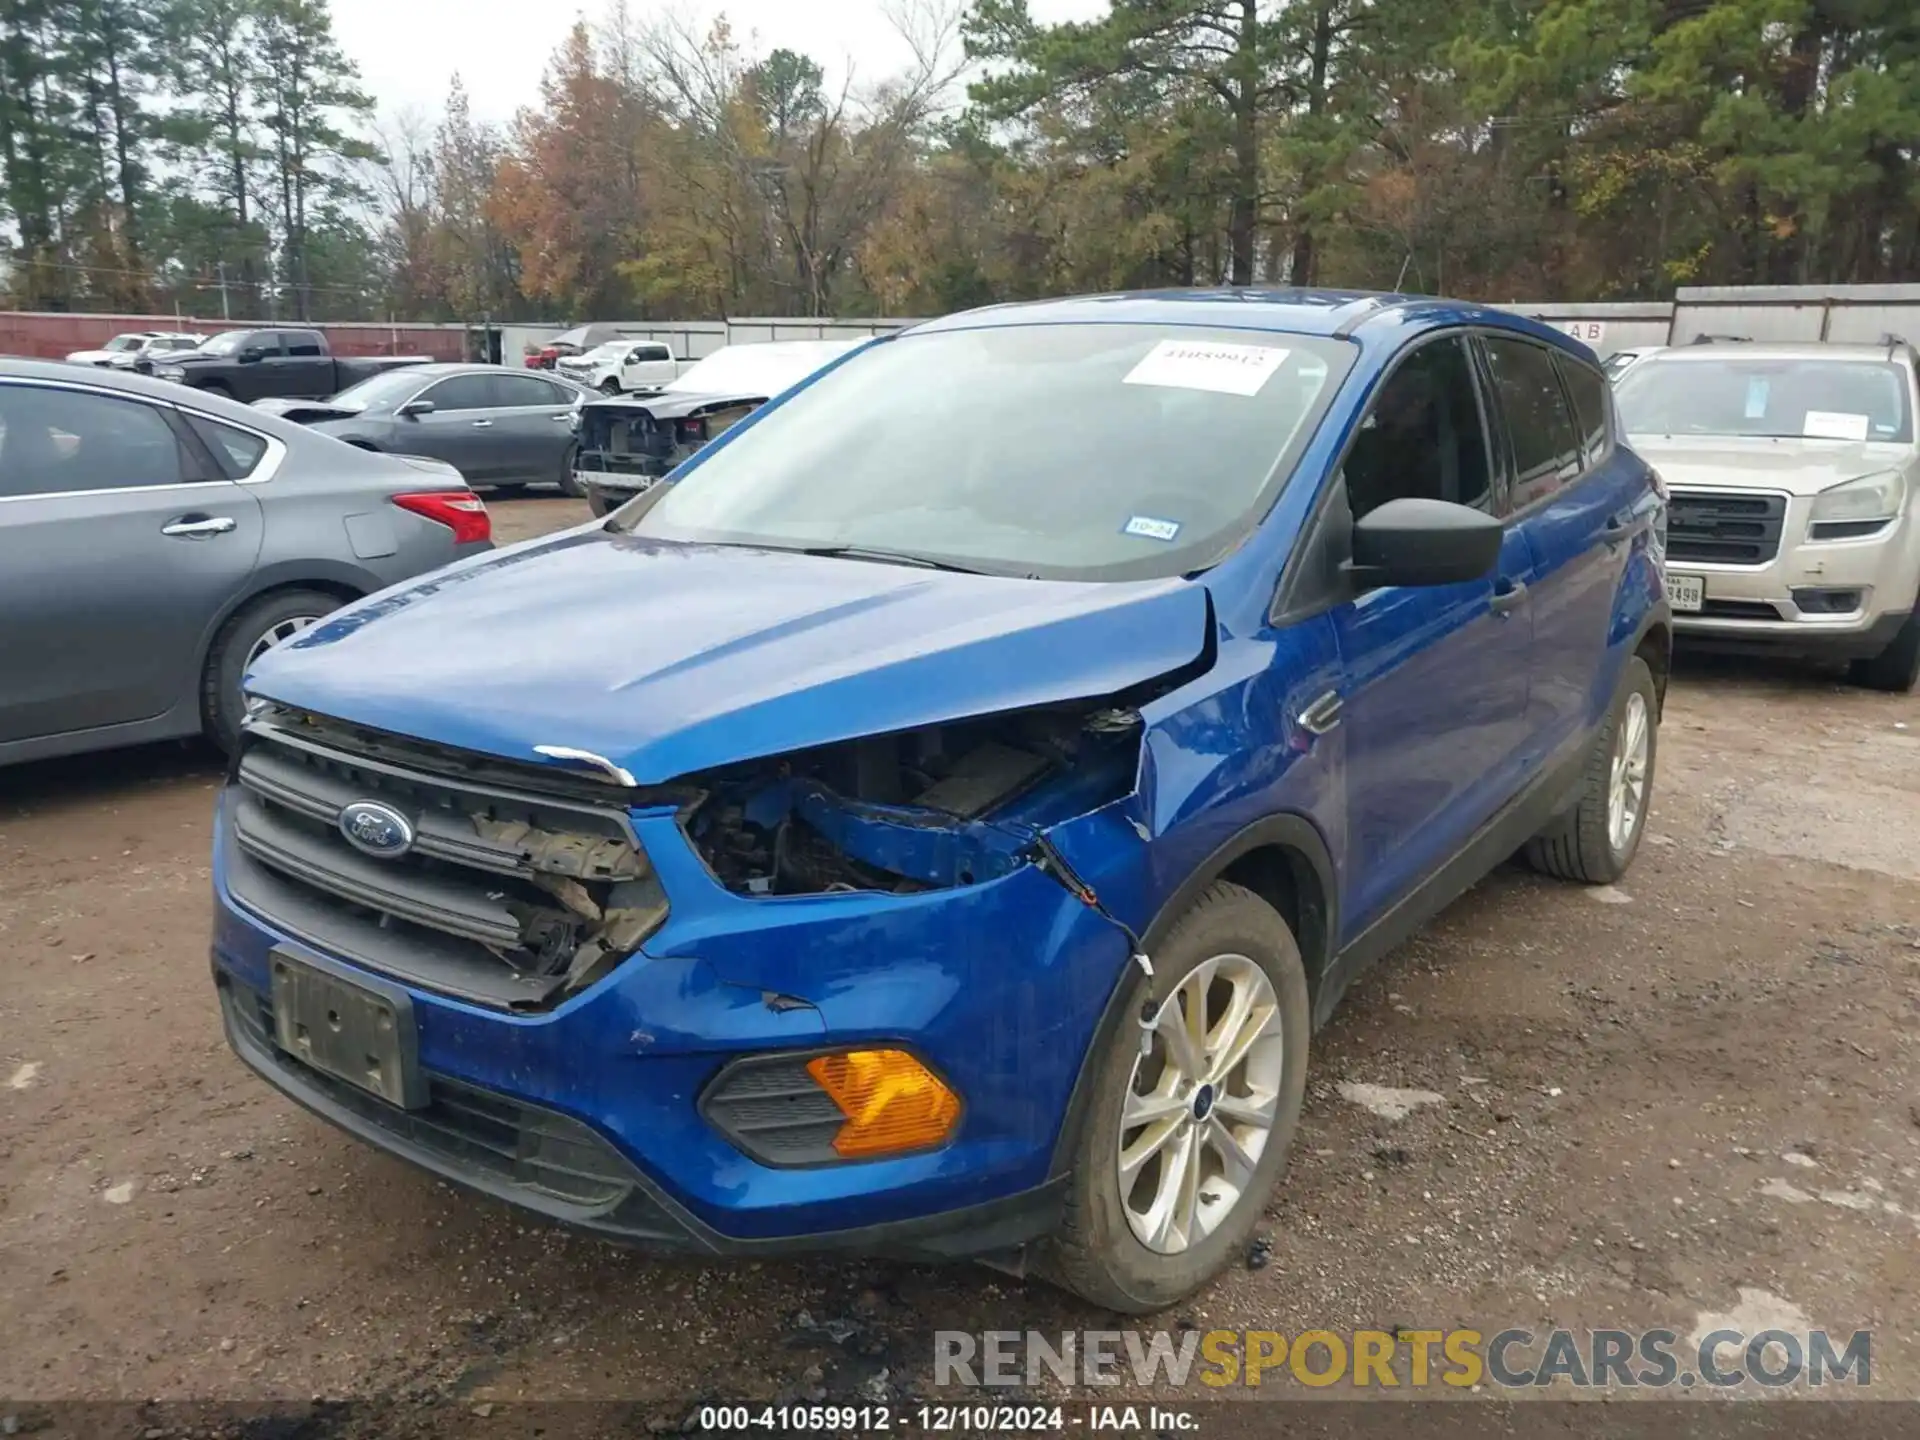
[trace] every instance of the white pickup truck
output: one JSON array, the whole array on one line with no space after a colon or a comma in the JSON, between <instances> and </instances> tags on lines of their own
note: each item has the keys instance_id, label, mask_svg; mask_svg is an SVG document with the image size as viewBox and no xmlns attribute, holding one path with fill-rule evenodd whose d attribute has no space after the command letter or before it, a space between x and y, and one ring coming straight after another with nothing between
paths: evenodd
<instances>
[{"instance_id":1,"label":"white pickup truck","mask_svg":"<svg viewBox=\"0 0 1920 1440\"><path fill-rule=\"evenodd\" d=\"M606 342L583 354L559 359L555 367L560 374L580 385L610 395L626 393L652 394L678 377L686 365L676 358L668 345L655 341L624 338Z\"/></svg>"}]
</instances>

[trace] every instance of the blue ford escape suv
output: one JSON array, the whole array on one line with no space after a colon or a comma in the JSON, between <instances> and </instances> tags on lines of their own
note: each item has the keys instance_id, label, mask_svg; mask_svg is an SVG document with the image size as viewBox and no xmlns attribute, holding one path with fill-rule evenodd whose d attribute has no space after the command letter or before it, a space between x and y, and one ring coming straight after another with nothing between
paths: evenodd
<instances>
[{"instance_id":1,"label":"blue ford escape suv","mask_svg":"<svg viewBox=\"0 0 1920 1440\"><path fill-rule=\"evenodd\" d=\"M493 553L350 606L261 660L217 826L213 967L230 1043L257 1073L320 1116L439 1175L612 1238L724 1256L831 1247L907 1257L1014 1255L1103 1306L1144 1313L1192 1293L1242 1248L1275 1186L1302 1103L1310 1036L1362 968L1517 849L1560 878L1611 883L1634 858L1647 811L1672 628L1660 573L1666 509L1658 477L1619 440L1604 378L1587 349L1521 317L1443 301L1327 293L1185 292L1076 299L963 313L864 347L762 409L607 520Z\"/></svg>"}]
</instances>

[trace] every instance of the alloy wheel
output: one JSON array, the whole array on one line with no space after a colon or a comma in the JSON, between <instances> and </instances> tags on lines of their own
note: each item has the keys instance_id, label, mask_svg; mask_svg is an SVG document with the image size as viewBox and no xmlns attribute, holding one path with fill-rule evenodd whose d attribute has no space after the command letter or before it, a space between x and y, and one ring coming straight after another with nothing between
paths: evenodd
<instances>
[{"instance_id":1,"label":"alloy wheel","mask_svg":"<svg viewBox=\"0 0 1920 1440\"><path fill-rule=\"evenodd\" d=\"M1626 706L1618 724L1611 766L1608 811L1608 838L1615 854L1623 853L1631 840L1645 804L1651 741L1650 713L1644 696L1637 691L1629 694Z\"/></svg>"},{"instance_id":2,"label":"alloy wheel","mask_svg":"<svg viewBox=\"0 0 1920 1440\"><path fill-rule=\"evenodd\" d=\"M287 617L275 622L258 638L248 652L241 674L245 674L263 654L277 647L318 622L320 615Z\"/></svg>"},{"instance_id":3,"label":"alloy wheel","mask_svg":"<svg viewBox=\"0 0 1920 1440\"><path fill-rule=\"evenodd\" d=\"M1142 1245L1159 1254L1174 1256L1198 1244L1227 1220L1248 1188L1277 1121L1285 1047L1275 989L1264 970L1243 954L1215 955L1189 972L1159 1006L1134 1064L1124 1102L1117 1158L1119 1191L1131 1230Z\"/></svg>"}]
</instances>

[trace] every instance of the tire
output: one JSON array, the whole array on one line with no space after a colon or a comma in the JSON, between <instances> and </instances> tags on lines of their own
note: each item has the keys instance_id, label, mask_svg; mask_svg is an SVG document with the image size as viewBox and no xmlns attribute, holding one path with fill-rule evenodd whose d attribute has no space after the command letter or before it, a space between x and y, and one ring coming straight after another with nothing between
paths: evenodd
<instances>
[{"instance_id":1,"label":"tire","mask_svg":"<svg viewBox=\"0 0 1920 1440\"><path fill-rule=\"evenodd\" d=\"M1526 844L1524 853L1531 867L1554 878L1593 885L1614 884L1630 866L1643 836L1656 772L1659 702L1652 671L1638 654L1629 659L1619 692L1590 750L1578 803ZM1623 744L1632 744L1636 712L1644 734L1637 802L1623 818L1622 833L1615 833L1613 801L1616 761L1631 774L1630 758L1617 753Z\"/></svg>"},{"instance_id":2,"label":"tire","mask_svg":"<svg viewBox=\"0 0 1920 1440\"><path fill-rule=\"evenodd\" d=\"M587 496L587 490L575 479L575 465L578 454L578 443L574 442L569 444L563 455L557 483L561 493L569 498L579 499Z\"/></svg>"},{"instance_id":3,"label":"tire","mask_svg":"<svg viewBox=\"0 0 1920 1440\"><path fill-rule=\"evenodd\" d=\"M600 383L597 388L601 394L611 397L620 395L623 391L617 379L609 378Z\"/></svg>"},{"instance_id":4,"label":"tire","mask_svg":"<svg viewBox=\"0 0 1920 1440\"><path fill-rule=\"evenodd\" d=\"M592 488L585 491L591 513L597 518L604 518L612 513L618 507L612 502L604 491L597 488Z\"/></svg>"},{"instance_id":5,"label":"tire","mask_svg":"<svg viewBox=\"0 0 1920 1440\"><path fill-rule=\"evenodd\" d=\"M1906 620L1891 643L1875 657L1853 661L1848 671L1851 683L1874 690L1898 694L1911 692L1920 681L1920 609L1916 609Z\"/></svg>"},{"instance_id":6,"label":"tire","mask_svg":"<svg viewBox=\"0 0 1920 1440\"><path fill-rule=\"evenodd\" d=\"M1075 1149L1061 1227L1038 1255L1041 1272L1067 1290L1115 1312L1142 1315L1164 1309L1191 1295L1243 1255L1281 1173L1304 1098L1310 1027L1307 981L1296 941L1278 912L1243 887L1221 881L1209 887L1155 947L1152 982L1131 966L1123 1021L1092 1056L1090 1104ZM1142 1055L1141 1005L1158 1004L1182 1015L1183 998L1206 988L1208 1021L1218 1028L1225 985L1257 990L1262 976L1271 1008L1252 1052L1262 1073L1258 1086L1248 1087L1255 1059L1219 1078L1220 1109L1180 1079L1159 1034ZM1155 1212L1149 1196L1161 1193L1170 1158L1181 1152L1184 1133L1206 1166L1195 1188L1203 1204L1192 1207L1197 1237L1178 1249L1146 1243L1135 1227ZM1228 1095L1246 1105L1270 1092L1273 1106L1262 1144L1235 1197L1208 1124L1225 1122ZM1159 1124L1122 1120L1128 1101L1161 1100L1170 1138L1138 1168L1124 1194L1121 1174L1122 1140L1134 1151L1146 1151ZM1202 1208L1208 1196L1223 1207L1207 1222ZM1245 1148L1259 1127L1244 1125L1236 1139ZM1136 1082L1157 1087L1151 1097L1136 1092Z\"/></svg>"},{"instance_id":7,"label":"tire","mask_svg":"<svg viewBox=\"0 0 1920 1440\"><path fill-rule=\"evenodd\" d=\"M301 589L272 592L243 607L224 623L214 641L202 680L202 717L204 734L225 753L233 752L244 712L240 686L247 667L264 640L280 630L282 640L338 608L343 603L337 596L314 590Z\"/></svg>"}]
</instances>

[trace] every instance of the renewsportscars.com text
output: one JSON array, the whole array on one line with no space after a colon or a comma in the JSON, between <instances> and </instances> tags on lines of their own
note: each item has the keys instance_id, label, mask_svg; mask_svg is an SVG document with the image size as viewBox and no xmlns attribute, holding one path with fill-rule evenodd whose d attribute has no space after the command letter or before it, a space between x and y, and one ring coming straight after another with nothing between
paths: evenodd
<instances>
[{"instance_id":1,"label":"renewsportscars.com text","mask_svg":"<svg viewBox=\"0 0 1920 1440\"><path fill-rule=\"evenodd\" d=\"M1864 1387L1871 1383L1871 1332L1853 1332L1840 1342L1824 1331L1715 1331L1695 1339L1664 1329L1571 1331L1401 1329L1396 1331L1232 1331L935 1332L935 1385L1034 1386L1047 1379L1077 1385L1259 1386L1276 1383L1322 1388L1543 1387L1676 1389L1845 1385Z\"/></svg>"}]
</instances>

